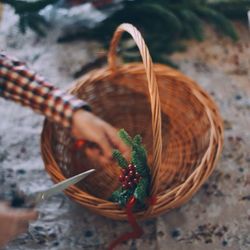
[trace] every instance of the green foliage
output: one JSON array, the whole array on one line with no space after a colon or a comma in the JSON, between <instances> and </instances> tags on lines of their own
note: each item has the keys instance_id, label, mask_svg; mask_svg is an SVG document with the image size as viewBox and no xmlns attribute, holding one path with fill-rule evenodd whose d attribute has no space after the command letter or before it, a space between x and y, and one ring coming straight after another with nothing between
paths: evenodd
<instances>
[{"instance_id":1,"label":"green foliage","mask_svg":"<svg viewBox=\"0 0 250 250\"><path fill-rule=\"evenodd\" d=\"M150 3L146 3L139 5L141 6L135 6L134 8L141 12L143 12L146 17L150 16L150 17L158 19L158 21L161 21L161 25L163 26L169 27L168 32L167 30L168 34L170 31L172 35L176 35L180 33L182 29L182 24L179 18L175 14L174 12L169 9L164 7L164 6L157 3L155 2L157 1L154 1Z\"/></svg>"},{"instance_id":2,"label":"green foliage","mask_svg":"<svg viewBox=\"0 0 250 250\"><path fill-rule=\"evenodd\" d=\"M222 0L218 1L212 1L208 3L208 6L212 9L216 10L221 13L225 15L226 17L236 19L243 19L246 23L247 21L247 12L250 8L250 0Z\"/></svg>"},{"instance_id":3,"label":"green foliage","mask_svg":"<svg viewBox=\"0 0 250 250\"><path fill-rule=\"evenodd\" d=\"M31 29L41 36L45 36L46 32L47 27L48 28L49 24L44 18L44 17L39 14L39 11L46 7L47 5L54 4L60 0L38 0L34 1L24 0L2 0L3 3L11 5L15 10L15 13L19 15L20 17L19 23L19 27L22 33L26 32L27 28Z\"/></svg>"},{"instance_id":4,"label":"green foliage","mask_svg":"<svg viewBox=\"0 0 250 250\"><path fill-rule=\"evenodd\" d=\"M204 37L202 26L202 20L192 11L188 9L183 9L179 11L179 15L183 18L184 23L185 23L183 32L183 36L189 38L193 38L199 41L201 41L205 38Z\"/></svg>"},{"instance_id":5,"label":"green foliage","mask_svg":"<svg viewBox=\"0 0 250 250\"><path fill-rule=\"evenodd\" d=\"M22 33L25 33L28 27L37 33L41 36L45 36L46 34L46 30L45 30L49 25L49 23L40 15L36 13L33 13L29 14L22 14L20 15L20 19L19 26Z\"/></svg>"},{"instance_id":6,"label":"green foliage","mask_svg":"<svg viewBox=\"0 0 250 250\"><path fill-rule=\"evenodd\" d=\"M237 33L232 24L228 18L238 18L247 20L247 12L250 8L250 0L218 0L214 1L208 0L145 0L124 0L119 3L113 3L121 7L115 9L107 18L93 27L83 29L80 24L78 31L75 26L70 29L70 33L58 39L61 42L68 42L79 38L99 41L107 48L115 28L120 24L124 22L128 22L134 24L142 32L151 53L154 62L158 62L177 67L167 56L176 51L182 51L186 49L182 42L183 39L195 39L200 42L205 38L203 30L204 21L211 23L217 28L218 32L223 33L232 38L233 41L237 40ZM44 31L48 26L43 18L38 12L47 5L56 3L60 0L2 0L2 2L12 6L20 17L20 28L23 33L29 27L41 35L45 35ZM126 41L131 38L126 35L121 45L120 53L125 61L136 61L141 60L139 53L136 47L132 49L126 46Z\"/></svg>"},{"instance_id":7,"label":"green foliage","mask_svg":"<svg viewBox=\"0 0 250 250\"><path fill-rule=\"evenodd\" d=\"M131 156L132 160L131 158L131 162L135 165L136 165L137 172L143 176L145 175L145 172L143 163L140 159L139 156L138 156L136 151L132 151Z\"/></svg>"},{"instance_id":8,"label":"green foliage","mask_svg":"<svg viewBox=\"0 0 250 250\"><path fill-rule=\"evenodd\" d=\"M47 6L51 4L54 4L60 0L38 0L34 1L24 0L2 0L3 3L11 5L15 10L17 14L30 13L35 13L41 10Z\"/></svg>"},{"instance_id":9,"label":"green foliage","mask_svg":"<svg viewBox=\"0 0 250 250\"><path fill-rule=\"evenodd\" d=\"M215 24L218 29L219 30L223 32L226 35L230 37L235 41L238 39L238 36L232 24L231 23L225 16L218 12L207 7L199 7L198 9L197 7L197 12L202 16Z\"/></svg>"},{"instance_id":10,"label":"green foliage","mask_svg":"<svg viewBox=\"0 0 250 250\"><path fill-rule=\"evenodd\" d=\"M129 199L133 193L133 190L123 190L121 193L121 194L120 198L118 202L120 206L124 206L128 203Z\"/></svg>"},{"instance_id":11,"label":"green foliage","mask_svg":"<svg viewBox=\"0 0 250 250\"><path fill-rule=\"evenodd\" d=\"M131 162L138 168L136 168L138 173L144 177L147 177L149 174L149 168L144 166L147 166L147 154L145 149L141 144L133 143L132 151L131 156Z\"/></svg>"},{"instance_id":12,"label":"green foliage","mask_svg":"<svg viewBox=\"0 0 250 250\"><path fill-rule=\"evenodd\" d=\"M119 202L119 200L122 190L121 186L120 188L113 192L109 200L115 202Z\"/></svg>"},{"instance_id":13,"label":"green foliage","mask_svg":"<svg viewBox=\"0 0 250 250\"><path fill-rule=\"evenodd\" d=\"M110 200L116 202L120 204L120 206L125 206L132 195L134 195L137 200L136 208L143 208L145 205L145 198L149 196L150 177L150 173L149 168L147 162L147 153L144 146L142 144L142 139L140 135L137 135L132 139L127 132L123 128L119 132L120 137L125 143L131 147L131 162L135 167L136 171L140 176L139 183L129 188L125 188L121 187L112 194ZM113 155L121 168L126 169L129 164L119 151L120 150L114 150Z\"/></svg>"},{"instance_id":14,"label":"green foliage","mask_svg":"<svg viewBox=\"0 0 250 250\"><path fill-rule=\"evenodd\" d=\"M136 135L133 140L133 144L140 146L142 143L142 137L140 135Z\"/></svg>"},{"instance_id":15,"label":"green foliage","mask_svg":"<svg viewBox=\"0 0 250 250\"><path fill-rule=\"evenodd\" d=\"M110 199L111 201L116 202L122 207L126 206L127 202L128 204L129 199L133 193L135 191L133 190L129 190L131 189L125 190L121 188L119 189L114 192L113 193Z\"/></svg>"},{"instance_id":16,"label":"green foliage","mask_svg":"<svg viewBox=\"0 0 250 250\"><path fill-rule=\"evenodd\" d=\"M149 193L148 187L149 185L149 179L147 178L143 178L139 183L136 188L134 192L134 194L135 198L139 200L142 204L145 202L146 197L148 197Z\"/></svg>"},{"instance_id":17,"label":"green foliage","mask_svg":"<svg viewBox=\"0 0 250 250\"><path fill-rule=\"evenodd\" d=\"M101 41L104 45L108 46L111 37L116 27L123 22L128 22L134 24L142 32L151 53L153 61L168 64L176 68L176 66L166 55L170 54L176 51L181 51L185 50L185 46L179 42L183 39L196 39L198 42L204 40L204 35L203 28L204 24L203 20L208 21L216 26L219 31L237 41L237 34L232 24L223 14L223 8L220 8L220 12L216 10L217 5L213 5L207 0L184 0L180 1L162 0L147 0L143 1L135 0L133 1L124 1L123 8L119 9L106 19L95 27L82 33L82 37L85 35L90 38ZM138 50L131 52L131 48L126 48L126 42L129 37L125 37L121 45L120 55L127 61L136 61L140 60L140 56ZM227 1L224 5L234 2L234 6L241 6L246 16L246 6L250 7L249 3L242 5L240 4L247 0L239 0L236 5L235 1Z\"/></svg>"},{"instance_id":18,"label":"green foliage","mask_svg":"<svg viewBox=\"0 0 250 250\"><path fill-rule=\"evenodd\" d=\"M123 142L129 146L133 146L133 141L132 139L124 129L122 129L119 131L119 135L120 137L123 141Z\"/></svg>"},{"instance_id":19,"label":"green foliage","mask_svg":"<svg viewBox=\"0 0 250 250\"><path fill-rule=\"evenodd\" d=\"M114 150L113 153L113 157L118 163L121 168L126 168L128 165L128 163L126 159L124 158L119 150Z\"/></svg>"}]
</instances>

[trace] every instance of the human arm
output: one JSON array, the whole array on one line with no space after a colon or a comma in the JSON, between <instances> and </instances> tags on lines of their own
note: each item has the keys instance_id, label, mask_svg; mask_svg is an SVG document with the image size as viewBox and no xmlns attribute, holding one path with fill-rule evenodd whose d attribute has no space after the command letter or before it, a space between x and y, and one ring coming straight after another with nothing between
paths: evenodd
<instances>
[{"instance_id":1,"label":"human arm","mask_svg":"<svg viewBox=\"0 0 250 250\"><path fill-rule=\"evenodd\" d=\"M44 115L49 119L60 124L64 127L70 128L73 135L78 139L84 139L95 143L99 145L101 149L101 154L96 154L97 158L106 163L111 159L112 153L112 149L116 148L126 155L128 155L128 149L119 138L116 131L111 125L89 112L90 108L87 103L55 87L50 83L46 81L36 73L30 70L25 64L14 58L12 58L3 54L0 54L0 95L7 99L9 99L19 103L25 106L29 106L35 111Z\"/></svg>"}]
</instances>

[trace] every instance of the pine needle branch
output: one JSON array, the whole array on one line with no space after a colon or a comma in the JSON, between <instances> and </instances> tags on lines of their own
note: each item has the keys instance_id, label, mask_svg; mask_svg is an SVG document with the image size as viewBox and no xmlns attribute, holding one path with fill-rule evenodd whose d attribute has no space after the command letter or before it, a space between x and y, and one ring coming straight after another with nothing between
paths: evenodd
<instances>
[{"instance_id":1,"label":"pine needle branch","mask_svg":"<svg viewBox=\"0 0 250 250\"><path fill-rule=\"evenodd\" d=\"M49 5L52 4L54 4L60 0L38 0L34 1L16 0L2 0L3 3L11 5L14 9L15 9L16 13L20 14L24 13L37 12Z\"/></svg>"},{"instance_id":2,"label":"pine needle branch","mask_svg":"<svg viewBox=\"0 0 250 250\"><path fill-rule=\"evenodd\" d=\"M119 150L114 150L113 153L113 157L116 161L117 160L118 163L121 168L126 168L128 165L128 163L126 159L124 158Z\"/></svg>"},{"instance_id":3,"label":"pine needle branch","mask_svg":"<svg viewBox=\"0 0 250 250\"><path fill-rule=\"evenodd\" d=\"M142 32L150 51L154 61L170 65L176 67L176 65L166 56L177 51L183 51L185 48L182 43L182 39L195 39L201 42L204 38L204 20L214 25L219 31L230 37L235 41L239 37L232 23L228 18L243 18L247 21L247 12L250 8L250 0L219 0L215 1L205 0L182 0L178 1L170 0L132 0L124 0L119 3L120 8L117 9L105 19L95 26L90 28L86 27L80 30L74 27L63 37L59 38L59 42L68 42L79 39L92 40L96 40L102 43L105 48L108 48L110 40L114 31L118 25L124 22L129 22L135 25ZM20 17L20 30L24 33L28 27L43 36L48 25L44 23L43 17L38 12L48 5L57 3L60 0L36 0L32 1L26 0L2 0L3 3L11 5ZM126 61L136 61L141 60L137 52L122 49L121 54ZM113 4L109 2L108 6L113 6L117 4L114 0ZM105 1L101 4L105 7ZM91 0L87 0L84 2L91 2ZM125 35L125 40L129 37ZM74 34L71 30L75 30Z\"/></svg>"},{"instance_id":4,"label":"pine needle branch","mask_svg":"<svg viewBox=\"0 0 250 250\"><path fill-rule=\"evenodd\" d=\"M222 14L214 10L203 6L199 6L197 9L198 14L203 17L209 20L221 31L226 35L230 37L235 41L238 39L238 36L231 22Z\"/></svg>"},{"instance_id":5,"label":"pine needle branch","mask_svg":"<svg viewBox=\"0 0 250 250\"><path fill-rule=\"evenodd\" d=\"M122 129L119 131L119 135L121 139L122 139L125 144L127 144L127 145L132 147L133 145L133 141L132 139L124 129Z\"/></svg>"}]
</instances>

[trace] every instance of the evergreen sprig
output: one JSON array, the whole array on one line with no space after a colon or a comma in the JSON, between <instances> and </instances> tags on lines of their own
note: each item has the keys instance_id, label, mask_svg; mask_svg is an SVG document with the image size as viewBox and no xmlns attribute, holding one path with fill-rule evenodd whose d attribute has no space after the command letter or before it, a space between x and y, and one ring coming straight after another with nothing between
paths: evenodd
<instances>
[{"instance_id":1,"label":"evergreen sprig","mask_svg":"<svg viewBox=\"0 0 250 250\"><path fill-rule=\"evenodd\" d=\"M114 150L113 157L117 160L118 164L122 169L122 174L119 178L124 178L124 173L129 174L130 167L135 168L134 175L138 177L139 176L138 182L134 183L133 186L127 187L119 187L112 195L110 199L115 202L119 203L120 206L125 207L129 200L133 195L137 201L137 208L138 206L142 207L145 206L145 199L149 196L150 178L150 171L147 162L147 153L144 146L142 144L142 139L140 135L137 135L132 139L127 132L123 129L119 130L119 135L126 144L131 147L131 161L130 165L127 161L122 155L119 150Z\"/></svg>"},{"instance_id":2,"label":"evergreen sprig","mask_svg":"<svg viewBox=\"0 0 250 250\"><path fill-rule=\"evenodd\" d=\"M127 132L123 129L121 129L118 133L121 139L122 139L125 144L131 147L133 147L133 143L134 144L132 139Z\"/></svg>"},{"instance_id":3,"label":"evergreen sprig","mask_svg":"<svg viewBox=\"0 0 250 250\"><path fill-rule=\"evenodd\" d=\"M135 198L139 200L142 204L146 201L145 200L149 193L148 186L149 188L149 182L148 178L143 178L139 183L134 192L134 194Z\"/></svg>"},{"instance_id":4,"label":"evergreen sprig","mask_svg":"<svg viewBox=\"0 0 250 250\"><path fill-rule=\"evenodd\" d=\"M120 167L125 168L128 166L128 163L126 159L124 158L119 150L114 150L113 153L113 157L118 163Z\"/></svg>"},{"instance_id":5,"label":"evergreen sprig","mask_svg":"<svg viewBox=\"0 0 250 250\"><path fill-rule=\"evenodd\" d=\"M130 197L131 197L132 194L133 196L133 190L125 190L121 188L117 189L119 190L114 191L112 195L110 200L118 203L121 207L125 207L128 202Z\"/></svg>"}]
</instances>

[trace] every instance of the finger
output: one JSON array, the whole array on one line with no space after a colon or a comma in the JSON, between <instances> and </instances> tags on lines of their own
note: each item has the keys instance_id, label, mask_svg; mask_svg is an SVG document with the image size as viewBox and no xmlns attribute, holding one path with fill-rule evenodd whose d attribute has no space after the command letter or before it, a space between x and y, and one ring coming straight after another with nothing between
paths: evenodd
<instances>
[{"instance_id":1,"label":"finger","mask_svg":"<svg viewBox=\"0 0 250 250\"><path fill-rule=\"evenodd\" d=\"M119 138L117 134L117 130L114 128L110 126L109 125L106 129L107 135L109 139L114 146L116 148L123 154L126 159L128 159L130 155L130 148Z\"/></svg>"},{"instance_id":2,"label":"finger","mask_svg":"<svg viewBox=\"0 0 250 250\"><path fill-rule=\"evenodd\" d=\"M19 209L11 209L9 212L9 214L14 220L19 221L29 221L36 220L38 217L38 212L34 211L35 210Z\"/></svg>"},{"instance_id":3,"label":"finger","mask_svg":"<svg viewBox=\"0 0 250 250\"><path fill-rule=\"evenodd\" d=\"M97 144L101 147L103 155L109 160L112 158L112 153L113 149L107 137L104 132L103 136L102 136L97 139L97 141L98 139Z\"/></svg>"},{"instance_id":4,"label":"finger","mask_svg":"<svg viewBox=\"0 0 250 250\"><path fill-rule=\"evenodd\" d=\"M118 133L116 129L110 125L106 123L105 124L104 129L105 127L105 132L110 142L113 146L117 148L120 143L122 142L118 136Z\"/></svg>"},{"instance_id":5,"label":"finger","mask_svg":"<svg viewBox=\"0 0 250 250\"><path fill-rule=\"evenodd\" d=\"M26 221L19 221L14 218L13 217L10 221L9 228L8 226L6 233L5 231L6 237L7 242L15 238L19 235L23 233L27 232L28 228L28 222Z\"/></svg>"},{"instance_id":6,"label":"finger","mask_svg":"<svg viewBox=\"0 0 250 250\"><path fill-rule=\"evenodd\" d=\"M100 164L100 165L104 166L110 164L111 163L111 159L107 159L105 156L99 155L99 157L97 159Z\"/></svg>"},{"instance_id":7,"label":"finger","mask_svg":"<svg viewBox=\"0 0 250 250\"><path fill-rule=\"evenodd\" d=\"M94 148L86 148L85 151L85 153L89 159L93 160L93 161L97 159L100 155L100 149Z\"/></svg>"},{"instance_id":8,"label":"finger","mask_svg":"<svg viewBox=\"0 0 250 250\"><path fill-rule=\"evenodd\" d=\"M124 157L127 161L130 161L131 159L131 149L128 149L128 150L123 153L122 153Z\"/></svg>"},{"instance_id":9,"label":"finger","mask_svg":"<svg viewBox=\"0 0 250 250\"><path fill-rule=\"evenodd\" d=\"M88 158L100 164L101 165L105 165L111 162L112 161L108 159L104 156L100 154L100 150L91 148L87 148L85 151L86 154Z\"/></svg>"},{"instance_id":10,"label":"finger","mask_svg":"<svg viewBox=\"0 0 250 250\"><path fill-rule=\"evenodd\" d=\"M6 210L4 209L9 208L10 204L9 202L5 201L1 201L0 204L0 210Z\"/></svg>"},{"instance_id":11,"label":"finger","mask_svg":"<svg viewBox=\"0 0 250 250\"><path fill-rule=\"evenodd\" d=\"M123 143L121 139L119 138L117 130L111 126L107 124L106 128L106 132L109 139L114 146L122 152L125 152L127 150L127 146Z\"/></svg>"}]
</instances>

